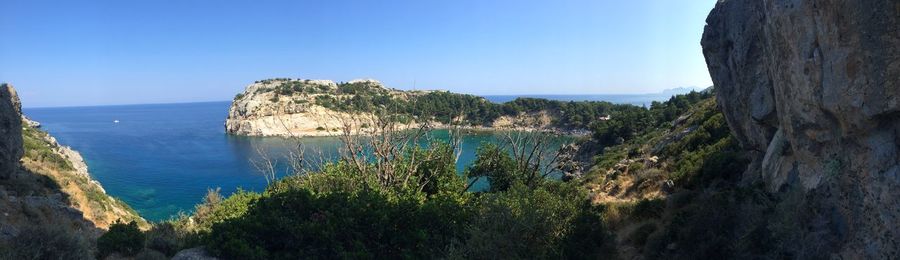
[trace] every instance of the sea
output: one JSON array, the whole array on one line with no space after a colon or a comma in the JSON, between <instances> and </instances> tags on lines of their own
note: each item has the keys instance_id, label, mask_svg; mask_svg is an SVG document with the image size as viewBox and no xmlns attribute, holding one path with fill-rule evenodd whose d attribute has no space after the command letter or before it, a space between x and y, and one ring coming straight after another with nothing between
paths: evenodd
<instances>
[{"instance_id":1,"label":"sea","mask_svg":"<svg viewBox=\"0 0 900 260\"><path fill-rule=\"evenodd\" d=\"M235 136L224 133L224 122L231 102L217 102L46 108L24 108L26 115L42 124L41 128L52 134L61 144L73 147L83 155L93 178L100 182L110 195L123 200L149 221L160 221L170 219L181 213L189 214L202 199L208 189L220 189L224 196L241 189L261 192L266 186L266 180L250 162L258 158L260 149L276 159L298 145L297 140L277 137L257 137ZM474 161L477 147L486 142L498 142L504 133L488 132L469 132L464 135L461 144L462 151L456 169L461 172ZM307 137L300 140L307 154L322 154L324 158L335 158L340 141L333 137ZM446 139L447 131L436 130L430 134L437 140ZM491 100L497 102L504 97L494 96ZM630 101L612 100L612 102L634 103ZM559 139L559 145L571 139ZM650 103L651 99L637 102Z\"/></svg>"}]
</instances>

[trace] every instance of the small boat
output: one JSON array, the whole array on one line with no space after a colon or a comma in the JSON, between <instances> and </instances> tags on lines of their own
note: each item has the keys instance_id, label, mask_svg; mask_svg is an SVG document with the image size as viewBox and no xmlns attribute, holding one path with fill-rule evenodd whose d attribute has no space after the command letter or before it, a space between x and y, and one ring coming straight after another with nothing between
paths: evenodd
<instances>
[{"instance_id":1,"label":"small boat","mask_svg":"<svg viewBox=\"0 0 900 260\"><path fill-rule=\"evenodd\" d=\"M115 123L119 123L121 121L117 120L112 121Z\"/></svg>"}]
</instances>

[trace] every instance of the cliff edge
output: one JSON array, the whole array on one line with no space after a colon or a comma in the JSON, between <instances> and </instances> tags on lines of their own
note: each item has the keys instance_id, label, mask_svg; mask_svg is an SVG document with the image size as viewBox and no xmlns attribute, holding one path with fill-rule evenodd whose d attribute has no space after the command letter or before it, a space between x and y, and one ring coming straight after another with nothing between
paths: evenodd
<instances>
[{"instance_id":1,"label":"cliff edge","mask_svg":"<svg viewBox=\"0 0 900 260\"><path fill-rule=\"evenodd\" d=\"M752 154L752 162L744 175L745 183L762 182L771 193L797 188L804 193L810 210L816 216L804 229L845 259L886 259L900 255L900 166L900 34L900 2L889 0L853 1L724 0L718 2L707 19L702 45L710 73L717 89L717 100L733 133L743 147Z\"/></svg>"}]
</instances>

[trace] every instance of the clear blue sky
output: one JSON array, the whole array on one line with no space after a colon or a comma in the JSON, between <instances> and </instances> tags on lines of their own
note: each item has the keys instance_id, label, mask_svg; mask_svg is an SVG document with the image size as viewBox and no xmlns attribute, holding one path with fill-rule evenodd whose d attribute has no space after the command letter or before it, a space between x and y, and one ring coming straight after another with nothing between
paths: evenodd
<instances>
[{"instance_id":1,"label":"clear blue sky","mask_svg":"<svg viewBox=\"0 0 900 260\"><path fill-rule=\"evenodd\" d=\"M681 86L705 87L711 85L699 44L705 18L716 0L667 1L663 0L607 1L602 0L506 1L463 0L451 1L342 1L76 1L4 0L0 2L0 81L14 84L28 107L182 102L228 100L254 80L275 77L309 78L345 81L357 78L375 78L394 88L411 89L415 80L418 89L442 89L475 94L570 94L643 93Z\"/></svg>"}]
</instances>

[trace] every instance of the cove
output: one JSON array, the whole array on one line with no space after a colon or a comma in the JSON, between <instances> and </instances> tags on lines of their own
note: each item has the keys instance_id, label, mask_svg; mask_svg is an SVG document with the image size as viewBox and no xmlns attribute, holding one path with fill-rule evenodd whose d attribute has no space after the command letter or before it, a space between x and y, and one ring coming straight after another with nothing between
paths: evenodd
<instances>
[{"instance_id":1,"label":"cove","mask_svg":"<svg viewBox=\"0 0 900 260\"><path fill-rule=\"evenodd\" d=\"M181 212L189 213L202 198L208 188L221 188L222 195L228 195L239 189L260 191L267 185L265 180L249 162L257 156L256 148L266 149L274 158L296 145L296 141L277 137L254 137L225 135L223 124L230 102L106 106L53 108L24 108L26 115L42 123L42 128L57 138L60 143L72 147L83 155L94 178L99 181L110 195L122 199L149 221L167 220ZM492 132L469 132L462 136L460 157L456 166L460 172L474 161L477 147L484 142L497 142L503 134ZM308 154L321 151L327 157L334 156L340 143L337 137L305 137L301 141ZM435 130L429 134L438 140L447 137L447 130ZM560 144L571 137L556 137Z\"/></svg>"}]
</instances>

